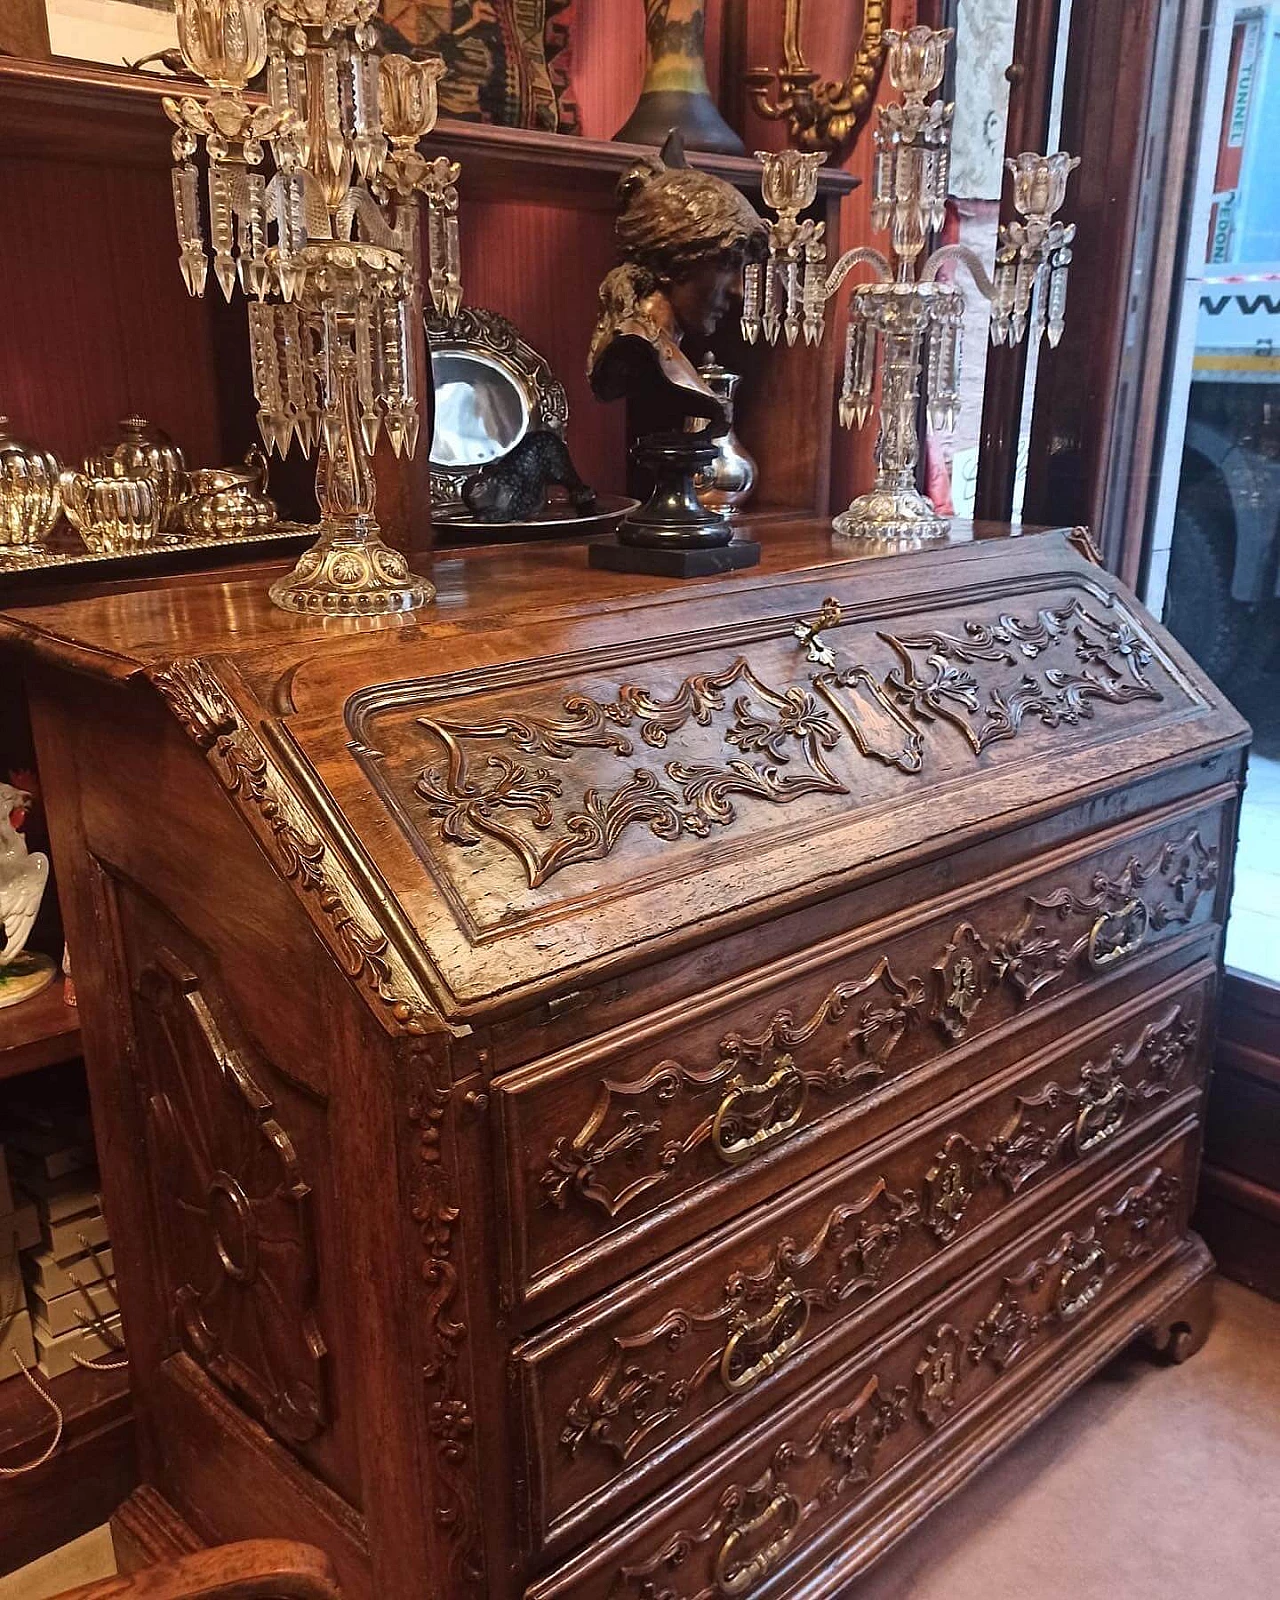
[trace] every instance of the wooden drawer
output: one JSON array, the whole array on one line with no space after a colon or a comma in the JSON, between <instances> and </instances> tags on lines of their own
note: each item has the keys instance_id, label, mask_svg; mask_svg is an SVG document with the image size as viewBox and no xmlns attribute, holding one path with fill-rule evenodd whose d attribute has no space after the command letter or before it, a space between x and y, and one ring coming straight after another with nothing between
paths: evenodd
<instances>
[{"instance_id":1,"label":"wooden drawer","mask_svg":"<svg viewBox=\"0 0 1280 1600\"><path fill-rule=\"evenodd\" d=\"M878 1480L911 1471L911 1456L934 1445L996 1386L1017 1387L1038 1365L1056 1359L1053 1347L1078 1336L1150 1266L1177 1245L1194 1183L1197 1135L1189 1119L1157 1147L1058 1211L1037 1231L943 1292L878 1342L819 1378L799 1398L693 1470L673 1489L526 1592L529 1600L689 1600L783 1592L818 1543L848 1539L873 1512Z\"/></svg>"},{"instance_id":2,"label":"wooden drawer","mask_svg":"<svg viewBox=\"0 0 1280 1600\"><path fill-rule=\"evenodd\" d=\"M915 912L863 929L766 968L750 982L729 984L494 1080L499 1167L508 1186L503 1295L524 1327L625 1276L877 1133L877 1107L901 1120L922 1106L887 1108L911 1086L925 1106L953 1094L961 1060L986 1075L1027 1053L1019 1029L1070 1001L1072 1019L1115 1002L1099 992L1103 982L1212 924L1217 913L1220 854L1230 812L1202 801L1025 862L979 885L962 886Z\"/></svg>"},{"instance_id":3,"label":"wooden drawer","mask_svg":"<svg viewBox=\"0 0 1280 1600\"><path fill-rule=\"evenodd\" d=\"M767 1412L819 1371L981 1256L989 1254L1067 1192L1150 1139L1153 1119L1167 1121L1197 1102L1206 1062L1215 969L1205 961L1108 1017L845 1160L695 1245L642 1282L583 1307L513 1353L522 1388L530 1468L530 1525L537 1548L577 1539L674 1475L691 1456Z\"/></svg>"}]
</instances>

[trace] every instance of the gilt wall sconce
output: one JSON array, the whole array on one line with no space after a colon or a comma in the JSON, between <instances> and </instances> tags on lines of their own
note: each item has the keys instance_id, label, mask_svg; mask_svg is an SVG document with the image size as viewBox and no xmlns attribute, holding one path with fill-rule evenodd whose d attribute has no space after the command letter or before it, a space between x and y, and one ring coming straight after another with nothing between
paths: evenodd
<instances>
[{"instance_id":1,"label":"gilt wall sconce","mask_svg":"<svg viewBox=\"0 0 1280 1600\"><path fill-rule=\"evenodd\" d=\"M780 68L756 68L745 75L754 110L765 119L786 121L791 144L803 152L825 152L835 165L845 163L873 104L885 51L884 32L890 0L864 0L862 32L850 71L842 82L824 80L809 64L802 45L804 0L787 0L784 19L783 64Z\"/></svg>"}]
</instances>

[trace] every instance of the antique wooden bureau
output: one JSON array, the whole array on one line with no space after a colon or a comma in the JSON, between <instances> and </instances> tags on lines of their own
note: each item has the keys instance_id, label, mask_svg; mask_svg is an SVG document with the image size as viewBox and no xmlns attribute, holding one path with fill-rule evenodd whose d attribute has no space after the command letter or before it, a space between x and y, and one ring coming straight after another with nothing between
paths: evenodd
<instances>
[{"instance_id":1,"label":"antique wooden bureau","mask_svg":"<svg viewBox=\"0 0 1280 1600\"><path fill-rule=\"evenodd\" d=\"M1205 1337L1211 1259L1188 1229L1247 728L1194 666L1068 531L955 539L945 548L857 558L818 524L761 527L767 557L755 572L683 584L588 571L581 547L505 548L437 561L438 606L415 619L332 626L272 611L261 571L8 613L0 635L23 652L76 975L137 1402L143 1483L116 1520L126 1562L198 1542L279 1533L327 1548L352 1599L661 1600L834 1595L980 1465L1138 1334L1178 1359Z\"/></svg>"}]
</instances>

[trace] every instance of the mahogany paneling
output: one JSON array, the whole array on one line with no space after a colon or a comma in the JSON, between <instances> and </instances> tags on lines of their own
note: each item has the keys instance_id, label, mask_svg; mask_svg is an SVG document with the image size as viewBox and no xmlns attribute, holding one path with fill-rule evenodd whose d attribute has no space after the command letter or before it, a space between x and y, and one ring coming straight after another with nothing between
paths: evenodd
<instances>
[{"instance_id":1,"label":"mahogany paneling","mask_svg":"<svg viewBox=\"0 0 1280 1600\"><path fill-rule=\"evenodd\" d=\"M1060 144L1082 158L1072 181L1071 215L1078 227L1073 257L1069 337L1055 351L1044 346L1040 356L1024 505L1024 518L1035 523L1052 507L1054 516L1102 530L1115 419L1128 403L1118 385L1130 306L1128 293L1141 191L1147 176L1139 159L1153 88L1152 69L1164 0L1133 0L1123 5L1073 5L1068 37ZM1101 544L1108 565L1116 565L1122 529L1111 523Z\"/></svg>"},{"instance_id":2,"label":"mahogany paneling","mask_svg":"<svg viewBox=\"0 0 1280 1600\"><path fill-rule=\"evenodd\" d=\"M188 296L177 271L169 178L166 171L5 154L0 140L0 216L4 216L5 246L0 253L0 303L5 307L5 331L0 343L0 397L16 431L71 461L113 435L116 421L136 410L167 430L195 463L222 462L209 310Z\"/></svg>"},{"instance_id":3,"label":"mahogany paneling","mask_svg":"<svg viewBox=\"0 0 1280 1600\"><path fill-rule=\"evenodd\" d=\"M975 515L1006 519L1012 512L1028 350L1025 341L1015 346L987 346L978 470L975 494ZM1010 85L1004 148L1006 156L1046 148L1061 0L1023 0L1017 5L1012 62L1007 74ZM1009 198L1010 178L1004 174L1005 203L1001 211L1012 216ZM1074 327L1069 326L1065 338L1075 338Z\"/></svg>"},{"instance_id":4,"label":"mahogany paneling","mask_svg":"<svg viewBox=\"0 0 1280 1600\"><path fill-rule=\"evenodd\" d=\"M531 344L548 359L566 389L569 406L568 439L577 469L598 492L626 493L626 418L623 404L604 405L593 396L586 375L586 355L596 309L598 285L615 261L612 212L537 204L517 199L505 202L471 202L466 206L462 237L462 276L470 303L498 310L514 322Z\"/></svg>"},{"instance_id":5,"label":"mahogany paneling","mask_svg":"<svg viewBox=\"0 0 1280 1600\"><path fill-rule=\"evenodd\" d=\"M1280 984L1229 970L1224 983L1217 1053L1207 1112L1205 1171L1197 1217L1228 1275L1280 1300Z\"/></svg>"}]
</instances>

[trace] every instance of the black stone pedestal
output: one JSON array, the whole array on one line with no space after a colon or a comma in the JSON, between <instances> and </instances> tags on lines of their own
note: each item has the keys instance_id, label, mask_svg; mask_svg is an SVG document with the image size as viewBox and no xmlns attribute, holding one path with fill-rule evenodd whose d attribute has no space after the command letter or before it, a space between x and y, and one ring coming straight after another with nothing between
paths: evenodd
<instances>
[{"instance_id":1,"label":"black stone pedestal","mask_svg":"<svg viewBox=\"0 0 1280 1600\"><path fill-rule=\"evenodd\" d=\"M596 568L677 578L701 577L754 566L760 562L761 548L755 541L739 540L713 547L663 547L623 544L611 538L588 545L589 565Z\"/></svg>"}]
</instances>

